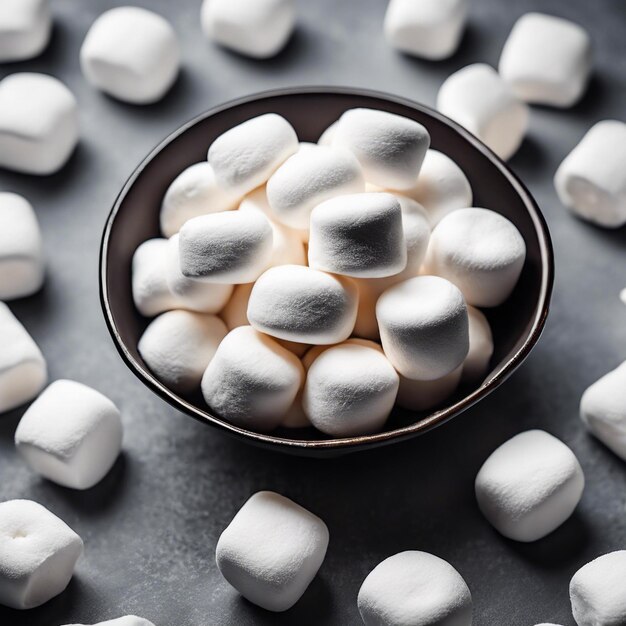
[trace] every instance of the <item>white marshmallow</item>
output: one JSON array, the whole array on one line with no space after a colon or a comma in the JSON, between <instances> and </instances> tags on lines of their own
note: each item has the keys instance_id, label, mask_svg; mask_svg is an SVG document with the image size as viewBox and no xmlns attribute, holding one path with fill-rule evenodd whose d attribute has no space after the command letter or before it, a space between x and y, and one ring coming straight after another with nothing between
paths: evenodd
<instances>
[{"instance_id":1,"label":"white marshmallow","mask_svg":"<svg viewBox=\"0 0 626 626\"><path fill-rule=\"evenodd\" d=\"M85 78L98 89L120 100L136 104L149 104L160 100L175 82L179 69L180 53L176 35L169 22L156 13L139 7L125 6L108 10L99 16L90 27L80 51L80 65Z\"/></svg>"},{"instance_id":2,"label":"white marshmallow","mask_svg":"<svg viewBox=\"0 0 626 626\"><path fill-rule=\"evenodd\" d=\"M587 429L622 459L626 460L626 361L596 381L583 394L580 404L580 416Z\"/></svg>"},{"instance_id":3,"label":"white marshmallow","mask_svg":"<svg viewBox=\"0 0 626 626\"><path fill-rule=\"evenodd\" d=\"M220 536L216 548L216 561L222 575L237 591L251 602L271 611L286 611L298 601L314 578L324 559L329 541L329 532L324 522L318 517L294 502L276 493L263 490L250 497Z\"/></svg>"},{"instance_id":4,"label":"white marshmallow","mask_svg":"<svg viewBox=\"0 0 626 626\"><path fill-rule=\"evenodd\" d=\"M302 364L296 356L273 339L256 331L250 326L242 326L230 331L222 341L207 368L201 382L202 393L209 407L224 418L238 426L261 431L269 431L276 427L290 408L302 383L304 374Z\"/></svg>"},{"instance_id":5,"label":"white marshmallow","mask_svg":"<svg viewBox=\"0 0 626 626\"><path fill-rule=\"evenodd\" d=\"M3 0L0 4L0 62L16 61L28 59L38 56L48 45L52 28L52 20L48 0Z\"/></svg>"},{"instance_id":6,"label":"white marshmallow","mask_svg":"<svg viewBox=\"0 0 626 626\"><path fill-rule=\"evenodd\" d=\"M493 68L486 64L476 63L465 67L449 76L440 87L437 98L437 110L463 126L481 140L503 160L510 158L518 149L526 132L529 116L528 107L515 96L510 87Z\"/></svg>"},{"instance_id":7,"label":"white marshmallow","mask_svg":"<svg viewBox=\"0 0 626 626\"><path fill-rule=\"evenodd\" d=\"M220 318L221 316L229 331L240 326L245 326L249 325L249 321L247 317L247 309L250 296L254 283L236 285L230 298L220 313Z\"/></svg>"},{"instance_id":8,"label":"white marshmallow","mask_svg":"<svg viewBox=\"0 0 626 626\"><path fill-rule=\"evenodd\" d=\"M594 125L561 164L555 174L554 183L561 202L580 217L608 228L617 228L626 223L626 124L620 121L604 120Z\"/></svg>"},{"instance_id":9,"label":"white marshmallow","mask_svg":"<svg viewBox=\"0 0 626 626\"><path fill-rule=\"evenodd\" d=\"M118 618L97 623L92 626L155 626L153 623L143 618L131 615ZM81 624L73 624L68 626L88 626Z\"/></svg>"},{"instance_id":10,"label":"white marshmallow","mask_svg":"<svg viewBox=\"0 0 626 626\"><path fill-rule=\"evenodd\" d=\"M354 327L358 303L358 294L356 286L353 281L347 278L329 274L306 267L293 265L285 265L269 269L255 282L249 301L247 315L251 325L260 331L278 338L301 343L324 344L338 343L348 338Z\"/></svg>"},{"instance_id":11,"label":"white marshmallow","mask_svg":"<svg viewBox=\"0 0 626 626\"><path fill-rule=\"evenodd\" d=\"M619 550L601 556L586 564L575 573L570 582L569 590L573 616L578 626L617 626L626 623L626 587L623 583L626 579L626 550Z\"/></svg>"},{"instance_id":12,"label":"white marshmallow","mask_svg":"<svg viewBox=\"0 0 626 626\"><path fill-rule=\"evenodd\" d=\"M391 0L385 16L384 27L385 36L390 45L403 52L431 60L440 60L450 57L457 49L463 32L467 15L467 0Z\"/></svg>"},{"instance_id":13,"label":"white marshmallow","mask_svg":"<svg viewBox=\"0 0 626 626\"><path fill-rule=\"evenodd\" d=\"M269 113L248 120L228 130L218 137L211 145L208 152L208 160L213 168L218 183L243 196L266 182L284 161L299 150L299 142L295 131L289 122L277 114Z\"/></svg>"},{"instance_id":14,"label":"white marshmallow","mask_svg":"<svg viewBox=\"0 0 626 626\"><path fill-rule=\"evenodd\" d=\"M228 0L204 0L201 11L201 20L203 31L208 38L225 47L247 56L262 59L274 56L284 48L294 29L296 18L295 0L239 0L235 3Z\"/></svg>"},{"instance_id":15,"label":"white marshmallow","mask_svg":"<svg viewBox=\"0 0 626 626\"><path fill-rule=\"evenodd\" d=\"M447 278L461 289L468 304L480 307L494 307L503 303L510 295L518 281L525 261L526 249L524 240L517 228L505 217L493 211L481 208L467 208L452 212L443 219L432 232L423 271Z\"/></svg>"},{"instance_id":16,"label":"white marshmallow","mask_svg":"<svg viewBox=\"0 0 626 626\"><path fill-rule=\"evenodd\" d=\"M202 377L219 344L228 331L223 321L215 315L180 310L165 312L150 323L140 338L138 345L139 352L145 362L158 379L171 389L179 393L187 393L199 388Z\"/></svg>"},{"instance_id":17,"label":"white marshmallow","mask_svg":"<svg viewBox=\"0 0 626 626\"><path fill-rule=\"evenodd\" d=\"M44 477L58 484L76 489L88 489L98 483L107 474L120 453L123 431L120 413L116 406L106 397L97 391L80 383L68 380L57 380L50 385L25 412L15 432L15 442L18 450L31 468Z\"/></svg>"},{"instance_id":18,"label":"white marshmallow","mask_svg":"<svg viewBox=\"0 0 626 626\"><path fill-rule=\"evenodd\" d=\"M44 265L41 233L35 212L29 202L24 198L14 193L6 192L0 192L0 300L7 300L31 295L40 289L43 283L45 270Z\"/></svg>"},{"instance_id":19,"label":"white marshmallow","mask_svg":"<svg viewBox=\"0 0 626 626\"><path fill-rule=\"evenodd\" d=\"M331 146L333 142L334 135L337 129L338 124L340 120L336 120L323 131L318 140L317 144L321 146Z\"/></svg>"},{"instance_id":20,"label":"white marshmallow","mask_svg":"<svg viewBox=\"0 0 626 626\"><path fill-rule=\"evenodd\" d=\"M7 411L21 405L35 397L45 385L47 381L47 369L45 360L40 350L26 330L5 304L0 302L0 351L0 413Z\"/></svg>"},{"instance_id":21,"label":"white marshmallow","mask_svg":"<svg viewBox=\"0 0 626 626\"><path fill-rule=\"evenodd\" d=\"M428 410L440 405L454 393L460 382L463 369L463 364L441 378L433 380L413 380L400 375L399 388L396 403L407 410L418 411Z\"/></svg>"},{"instance_id":22,"label":"white marshmallow","mask_svg":"<svg viewBox=\"0 0 626 626\"><path fill-rule=\"evenodd\" d=\"M586 88L592 68L592 54L590 37L582 27L575 23L565 19L540 13L532 12L524 15L517 20L503 48L498 67L501 77L510 84L514 93L521 99L531 103L551 105L558 107L570 107L578 101Z\"/></svg>"},{"instance_id":23,"label":"white marshmallow","mask_svg":"<svg viewBox=\"0 0 626 626\"><path fill-rule=\"evenodd\" d=\"M77 143L79 134L77 104L73 95L62 82L51 76L34 73L16 73L4 78L0 83L0 166L20 172L31 174L44 175L55 173L67 162Z\"/></svg>"},{"instance_id":24,"label":"white marshmallow","mask_svg":"<svg viewBox=\"0 0 626 626\"><path fill-rule=\"evenodd\" d=\"M76 562L83 552L83 543L80 537L59 518L43 506L31 500L12 500L0 503L0 604L17 609L31 609L41 605L64 591L72 577Z\"/></svg>"},{"instance_id":25,"label":"white marshmallow","mask_svg":"<svg viewBox=\"0 0 626 626\"><path fill-rule=\"evenodd\" d=\"M401 190L412 186L418 175L425 155L430 143L430 137L426 128L414 120L398 115L374 109L358 108L346 111L341 117L333 138L333 146L347 148L356 156L362 167L366 180L375 185Z\"/></svg>"},{"instance_id":26,"label":"white marshmallow","mask_svg":"<svg viewBox=\"0 0 626 626\"><path fill-rule=\"evenodd\" d=\"M365 188L362 170L356 158L346 150L320 146L314 149L301 151L289 158L274 174L267 183L267 197L273 213L280 222L292 228L308 230L310 215L315 206L333 197L348 194L362 192Z\"/></svg>"},{"instance_id":27,"label":"white marshmallow","mask_svg":"<svg viewBox=\"0 0 626 626\"><path fill-rule=\"evenodd\" d=\"M398 372L408 378L419 380L435 380L449 374L461 364L467 355L469 346L467 309L461 292L450 281L434 276L420 276L402 282L386 290L379 298L376 305L376 312L383 348L387 356Z\"/></svg>"},{"instance_id":28,"label":"white marshmallow","mask_svg":"<svg viewBox=\"0 0 626 626\"><path fill-rule=\"evenodd\" d=\"M490 523L504 536L522 542L532 542L549 534L568 519L580 500L584 487L585 479L579 463L571 450L563 443L551 435L541 430L530 430L517 435L503 444L492 453L478 472L475 483L475 490L479 508Z\"/></svg>"},{"instance_id":29,"label":"white marshmallow","mask_svg":"<svg viewBox=\"0 0 626 626\"><path fill-rule=\"evenodd\" d=\"M311 424L302 406L302 389L300 389L293 403L283 418L280 424L281 427L290 428L305 428L311 426Z\"/></svg>"},{"instance_id":30,"label":"white marshmallow","mask_svg":"<svg viewBox=\"0 0 626 626\"><path fill-rule=\"evenodd\" d=\"M358 593L358 608L365 626L472 626L472 600L470 591L460 574L446 561L429 553L417 551L405 551L389 557L376 566L365 579Z\"/></svg>"},{"instance_id":31,"label":"white marshmallow","mask_svg":"<svg viewBox=\"0 0 626 626\"><path fill-rule=\"evenodd\" d=\"M486 373L494 350L493 337L489 323L484 314L479 310L472 306L468 306L469 338L469 350L462 367L462 376L465 381L475 383L482 379Z\"/></svg>"}]
</instances>

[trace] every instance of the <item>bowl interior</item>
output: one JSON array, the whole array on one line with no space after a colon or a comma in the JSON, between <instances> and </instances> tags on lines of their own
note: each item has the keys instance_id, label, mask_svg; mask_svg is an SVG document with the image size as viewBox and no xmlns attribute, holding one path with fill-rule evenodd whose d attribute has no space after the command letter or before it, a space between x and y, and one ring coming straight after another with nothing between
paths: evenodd
<instances>
[{"instance_id":1,"label":"bowl interior","mask_svg":"<svg viewBox=\"0 0 626 626\"><path fill-rule=\"evenodd\" d=\"M107 323L120 353L130 368L141 380L175 406L194 417L258 444L304 454L314 454L346 452L400 440L428 430L466 409L501 383L524 359L537 340L545 322L553 278L553 261L550 240L544 220L529 193L505 165L469 133L432 110L400 98L359 90L295 89L247 98L203 114L171 135L150 154L129 179L116 201L105 227L101 258L101 295ZM322 132L346 110L355 107L371 107L407 116L425 125L431 136L431 147L444 152L457 162L469 178L474 194L474 205L495 210L510 219L522 233L527 247L527 258L518 284L506 303L496 309L484 310L493 330L495 349L489 373L480 385L459 390L444 406L433 412L417 413L395 408L383 433L340 439L327 439L312 429L278 431L271 434L260 434L236 427L211 414L199 394L182 398L164 387L149 371L137 351L137 343L149 321L134 309L131 291L131 263L134 250L147 239L159 236L159 212L161 200L169 184L187 166L205 159L208 147L216 137L236 124L263 113L274 112L282 115L292 123L302 141L316 141Z\"/></svg>"}]
</instances>

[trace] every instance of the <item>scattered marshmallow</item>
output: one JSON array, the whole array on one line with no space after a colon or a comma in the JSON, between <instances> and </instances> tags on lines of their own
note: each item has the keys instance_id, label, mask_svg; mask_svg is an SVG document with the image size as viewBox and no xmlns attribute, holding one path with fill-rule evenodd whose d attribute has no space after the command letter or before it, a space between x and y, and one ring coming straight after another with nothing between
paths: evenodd
<instances>
[{"instance_id":1,"label":"scattered marshmallow","mask_svg":"<svg viewBox=\"0 0 626 626\"><path fill-rule=\"evenodd\" d=\"M431 60L440 60L450 57L457 49L463 32L467 15L467 0L391 0L385 16L384 27L385 36L390 45L403 52Z\"/></svg>"},{"instance_id":2,"label":"scattered marshmallow","mask_svg":"<svg viewBox=\"0 0 626 626\"><path fill-rule=\"evenodd\" d=\"M304 374L301 362L295 355L269 336L261 334L250 326L242 326L230 331L220 344L202 379L201 387L204 398L210 408L229 421L240 427L268 431L278 426L293 403L301 386Z\"/></svg>"},{"instance_id":3,"label":"scattered marshmallow","mask_svg":"<svg viewBox=\"0 0 626 626\"><path fill-rule=\"evenodd\" d=\"M460 288L468 304L480 307L496 307L507 299L517 283L525 261L526 249L524 240L517 228L505 217L493 211L481 208L468 208L454 211L441 220L432 233L424 266L425 271L448 279Z\"/></svg>"},{"instance_id":4,"label":"scattered marshmallow","mask_svg":"<svg viewBox=\"0 0 626 626\"><path fill-rule=\"evenodd\" d=\"M227 327L229 331L241 326L246 326L250 323L247 316L247 309L250 296L254 283L236 285L230 298L220 313L220 315Z\"/></svg>"},{"instance_id":5,"label":"scattered marshmallow","mask_svg":"<svg viewBox=\"0 0 626 626\"><path fill-rule=\"evenodd\" d=\"M493 68L486 64L476 63L465 67L449 76L442 85L437 95L437 109L473 133L502 159L507 160L517 151L525 135L529 116L528 107L515 96L510 87Z\"/></svg>"},{"instance_id":6,"label":"scattered marshmallow","mask_svg":"<svg viewBox=\"0 0 626 626\"><path fill-rule=\"evenodd\" d=\"M454 567L444 560L429 553L417 551L405 551L389 557L376 566L365 579L358 593L358 608L362 619L366 626L398 625L427 626L472 626L472 601L471 594L464 580Z\"/></svg>"},{"instance_id":7,"label":"scattered marshmallow","mask_svg":"<svg viewBox=\"0 0 626 626\"><path fill-rule=\"evenodd\" d=\"M178 76L180 60L180 52L175 32L167 20L152 11L132 6L124 6L108 10L97 18L88 31L80 51L80 63L85 78L98 89L120 100L136 104L149 104L160 100L171 87Z\"/></svg>"},{"instance_id":8,"label":"scattered marshmallow","mask_svg":"<svg viewBox=\"0 0 626 626\"><path fill-rule=\"evenodd\" d=\"M66 86L54 77L42 74L25 72L12 74L0 81L0 166L23 173L42 175L55 173L67 162L77 143L79 134L77 101Z\"/></svg>"},{"instance_id":9,"label":"scattered marshmallow","mask_svg":"<svg viewBox=\"0 0 626 626\"><path fill-rule=\"evenodd\" d=\"M49 42L52 28L52 19L48 0L3 0L0 4L0 62L17 61L29 59L37 56L45 49Z\"/></svg>"},{"instance_id":10,"label":"scattered marshmallow","mask_svg":"<svg viewBox=\"0 0 626 626\"><path fill-rule=\"evenodd\" d=\"M2 348L0 352L0 413L10 410L31 400L40 392L47 382L47 369L45 360L40 350L26 330L5 304L0 301L0 344Z\"/></svg>"},{"instance_id":11,"label":"scattered marshmallow","mask_svg":"<svg viewBox=\"0 0 626 626\"><path fill-rule=\"evenodd\" d=\"M6 192L0 192L0 300L8 300L31 295L40 289L43 283L45 270L44 265L41 233L35 213L29 202L24 198L14 193Z\"/></svg>"},{"instance_id":12,"label":"scattered marshmallow","mask_svg":"<svg viewBox=\"0 0 626 626\"><path fill-rule=\"evenodd\" d=\"M132 615L128 615L122 617L97 623L92 626L155 626L153 623L143 618ZM66 625L69 626L88 626L86 625L78 624Z\"/></svg>"},{"instance_id":13,"label":"scattered marshmallow","mask_svg":"<svg viewBox=\"0 0 626 626\"><path fill-rule=\"evenodd\" d=\"M400 378L397 400L397 404L406 409L414 411L421 411L428 410L440 405L454 393L458 386L461 379L463 368L463 364L441 378L433 380L415 380L407 378L401 375Z\"/></svg>"},{"instance_id":14,"label":"scattered marshmallow","mask_svg":"<svg viewBox=\"0 0 626 626\"><path fill-rule=\"evenodd\" d=\"M0 503L0 604L16 609L31 609L41 605L64 591L72 577L76 563L83 550L83 541L73 530L54 514L38 503L28 500L12 500Z\"/></svg>"},{"instance_id":15,"label":"scattered marshmallow","mask_svg":"<svg viewBox=\"0 0 626 626\"><path fill-rule=\"evenodd\" d=\"M580 500L584 487L585 479L579 463L571 450L563 443L551 435L541 430L530 430L517 435L503 444L492 453L478 472L475 483L475 490L479 508L490 523L504 536L521 542L532 542L549 534L568 519Z\"/></svg>"},{"instance_id":16,"label":"scattered marshmallow","mask_svg":"<svg viewBox=\"0 0 626 626\"><path fill-rule=\"evenodd\" d=\"M317 144L320 146L332 146L334 136L337 129L338 124L339 120L337 120L334 122L323 131L318 140Z\"/></svg>"},{"instance_id":17,"label":"scattered marshmallow","mask_svg":"<svg viewBox=\"0 0 626 626\"><path fill-rule=\"evenodd\" d=\"M229 0L204 0L201 11L201 21L203 30L206 36L220 45L247 56L262 59L273 57L282 50L291 36L295 26L296 12L294 0L239 0L234 3Z\"/></svg>"},{"instance_id":18,"label":"scattered marshmallow","mask_svg":"<svg viewBox=\"0 0 626 626\"><path fill-rule=\"evenodd\" d=\"M614 120L605 120L597 123L587 132L580 142L564 160L558 168L554 180L556 190L562 203L580 217L607 228L616 228L626 224L626 123Z\"/></svg>"},{"instance_id":19,"label":"scattered marshmallow","mask_svg":"<svg viewBox=\"0 0 626 626\"><path fill-rule=\"evenodd\" d=\"M462 375L464 380L468 382L477 382L487 373L488 367L494 350L493 337L489 323L484 314L479 310L472 306L468 306L469 338L469 349L468 354L462 366Z\"/></svg>"},{"instance_id":20,"label":"scattered marshmallow","mask_svg":"<svg viewBox=\"0 0 626 626\"><path fill-rule=\"evenodd\" d=\"M119 410L107 397L83 384L68 380L57 380L51 384L25 412L15 432L15 441L17 448L31 468L44 477L58 484L76 489L89 489L105 477L119 455L121 449L123 429Z\"/></svg>"},{"instance_id":21,"label":"scattered marshmallow","mask_svg":"<svg viewBox=\"0 0 626 626\"><path fill-rule=\"evenodd\" d=\"M287 610L299 600L317 573L324 559L329 541L329 533L324 521L291 500L273 492L262 491L255 494L245 503L219 538L216 549L216 561L222 575L237 591L251 602L271 611L279 612Z\"/></svg>"},{"instance_id":22,"label":"scattered marshmallow","mask_svg":"<svg viewBox=\"0 0 626 626\"><path fill-rule=\"evenodd\" d=\"M509 83L514 93L521 99L530 103L544 104L559 107L570 107L579 100L587 86L592 66L591 40L584 28L568 20L540 13L532 12L524 15L517 20L503 48L498 67L501 77Z\"/></svg>"}]
</instances>

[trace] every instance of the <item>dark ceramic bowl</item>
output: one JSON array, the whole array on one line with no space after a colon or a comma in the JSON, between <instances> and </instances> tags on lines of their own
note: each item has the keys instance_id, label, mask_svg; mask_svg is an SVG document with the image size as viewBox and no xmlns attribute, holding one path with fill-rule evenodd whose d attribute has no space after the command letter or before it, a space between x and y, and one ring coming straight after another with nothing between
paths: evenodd
<instances>
[{"instance_id":1,"label":"dark ceramic bowl","mask_svg":"<svg viewBox=\"0 0 626 626\"><path fill-rule=\"evenodd\" d=\"M546 320L553 281L553 254L547 226L536 204L523 184L491 151L464 129L433 110L402 98L363 90L347 89L295 88L248 97L213 109L199 116L172 134L153 150L133 173L116 200L105 226L101 250L101 299L106 321L116 346L127 366L141 381L180 411L239 439L268 448L302 455L321 456L336 455L402 441L423 433L458 415L498 387L522 363L538 340ZM239 428L211 413L199 395L181 397L166 387L153 376L138 353L137 343L148 322L134 308L131 292L131 260L137 246L147 239L159 236L159 211L161 200L169 184L187 166L205 159L209 144L219 135L242 121L269 112L281 114L291 122L302 141L316 141L322 132L346 110L355 107L370 107L403 115L421 123L430 131L432 147L446 153L460 165L470 180L474 193L474 204L500 212L513 222L523 235L527 248L527 258L518 285L505 305L486 311L493 330L495 350L490 371L480 386L459 390L443 407L431 412L417 413L395 408L383 432L371 435L327 440L314 429L284 430L262 434Z\"/></svg>"}]
</instances>

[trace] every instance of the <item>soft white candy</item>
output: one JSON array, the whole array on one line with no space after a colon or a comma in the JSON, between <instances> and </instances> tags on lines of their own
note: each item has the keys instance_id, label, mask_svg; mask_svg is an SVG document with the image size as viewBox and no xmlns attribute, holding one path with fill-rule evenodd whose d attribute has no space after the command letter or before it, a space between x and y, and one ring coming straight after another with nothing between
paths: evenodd
<instances>
[{"instance_id":1,"label":"soft white candy","mask_svg":"<svg viewBox=\"0 0 626 626\"><path fill-rule=\"evenodd\" d=\"M462 375L464 380L468 382L477 382L486 374L494 349L493 339L491 329L488 321L483 313L474 307L468 305L469 339L469 350L466 358L463 364L463 370Z\"/></svg>"},{"instance_id":2,"label":"soft white candy","mask_svg":"<svg viewBox=\"0 0 626 626\"><path fill-rule=\"evenodd\" d=\"M236 285L229 300L221 311L220 316L226 324L229 331L240 326L245 326L249 325L249 321L247 317L247 309L250 296L254 283Z\"/></svg>"},{"instance_id":3,"label":"soft white candy","mask_svg":"<svg viewBox=\"0 0 626 626\"><path fill-rule=\"evenodd\" d=\"M580 217L608 228L617 228L626 223L626 123L614 120L604 120L594 125L585 135L580 142L564 160L557 170L554 181L557 192L562 203Z\"/></svg>"},{"instance_id":4,"label":"soft white candy","mask_svg":"<svg viewBox=\"0 0 626 626\"><path fill-rule=\"evenodd\" d=\"M475 489L478 506L487 519L502 535L518 541L529 542L537 540L549 534L569 518L580 500L585 484L583 472L578 461L571 450L563 443L551 435L541 430L530 430L517 435L503 444L492 453L482 466L476 478Z\"/></svg>"},{"instance_id":5,"label":"soft white candy","mask_svg":"<svg viewBox=\"0 0 626 626\"><path fill-rule=\"evenodd\" d=\"M448 281L437 276L420 276L402 282L386 290L377 301L376 310L383 348L387 356L399 373L408 378L419 380L435 380L448 374L462 363L468 352L469 345L467 308L462 295L458 288Z\"/></svg>"},{"instance_id":6,"label":"soft white candy","mask_svg":"<svg viewBox=\"0 0 626 626\"><path fill-rule=\"evenodd\" d=\"M306 267L293 265L285 265L269 269L255 283L249 300L247 316L251 325L260 331L278 338L301 343L330 344L341 342L349 337L354 327L358 303L358 293L355 283L348 278L332 275Z\"/></svg>"},{"instance_id":7,"label":"soft white candy","mask_svg":"<svg viewBox=\"0 0 626 626\"><path fill-rule=\"evenodd\" d=\"M324 559L329 541L329 533L324 521L291 500L273 492L262 491L253 495L243 506L220 536L216 548L216 561L222 575L237 591L251 602L269 610L278 612L287 610L299 600L315 576Z\"/></svg>"},{"instance_id":8,"label":"soft white candy","mask_svg":"<svg viewBox=\"0 0 626 626\"><path fill-rule=\"evenodd\" d=\"M452 212L443 219L432 232L424 267L425 271L448 279L460 288L468 304L480 307L494 307L503 303L509 296L517 283L525 261L526 249L524 240L516 227L505 217L493 211L481 208L468 208Z\"/></svg>"},{"instance_id":9,"label":"soft white candy","mask_svg":"<svg viewBox=\"0 0 626 626\"><path fill-rule=\"evenodd\" d=\"M4 78L0 83L0 166L20 172L31 174L45 175L55 173L66 163L78 141L79 133L77 104L73 95L62 82L51 76L34 73L16 73Z\"/></svg>"},{"instance_id":10,"label":"soft white candy","mask_svg":"<svg viewBox=\"0 0 626 626\"><path fill-rule=\"evenodd\" d=\"M50 385L25 412L15 432L15 441L17 448L31 468L44 477L61 485L77 489L88 489L100 481L112 467L121 450L123 431L120 413L116 406L106 397L97 391L80 383L68 380L57 380Z\"/></svg>"},{"instance_id":11,"label":"soft white candy","mask_svg":"<svg viewBox=\"0 0 626 626\"><path fill-rule=\"evenodd\" d=\"M573 616L578 626L619 626L626 623L626 586L624 582L626 578L626 550L619 550L601 556L586 564L575 573L570 582L569 590Z\"/></svg>"},{"instance_id":12,"label":"soft white candy","mask_svg":"<svg viewBox=\"0 0 626 626\"><path fill-rule=\"evenodd\" d=\"M17 609L31 609L41 605L64 591L72 577L75 565L83 550L83 541L73 530L54 514L40 504L29 500L12 500L0 503L0 604Z\"/></svg>"},{"instance_id":13,"label":"soft white candy","mask_svg":"<svg viewBox=\"0 0 626 626\"><path fill-rule=\"evenodd\" d=\"M44 278L44 265L41 235L36 215L32 207L28 201L15 193L5 192L0 192L0 300L7 300L31 295L41 288Z\"/></svg>"},{"instance_id":14,"label":"soft white candy","mask_svg":"<svg viewBox=\"0 0 626 626\"><path fill-rule=\"evenodd\" d=\"M447 58L455 52L461 39L467 15L467 0L391 0L385 16L384 30L387 41L395 48L406 53L432 60L439 60Z\"/></svg>"},{"instance_id":15,"label":"soft white candy","mask_svg":"<svg viewBox=\"0 0 626 626\"><path fill-rule=\"evenodd\" d=\"M513 91L519 98L527 102L565 107L571 106L579 100L587 85L592 67L592 54L590 37L582 27L566 19L534 12L523 15L515 24L502 50L498 69L502 78L510 84Z\"/></svg>"},{"instance_id":16,"label":"soft white candy","mask_svg":"<svg viewBox=\"0 0 626 626\"><path fill-rule=\"evenodd\" d=\"M332 145L333 140L338 124L339 120L337 120L334 122L323 131L318 140L317 144L321 146L328 146Z\"/></svg>"},{"instance_id":17,"label":"soft white candy","mask_svg":"<svg viewBox=\"0 0 626 626\"><path fill-rule=\"evenodd\" d=\"M461 379L463 368L463 364L441 378L433 380L415 380L400 376L399 388L396 402L400 406L406 409L414 411L421 411L430 409L441 404L452 395L457 388Z\"/></svg>"},{"instance_id":18,"label":"soft white candy","mask_svg":"<svg viewBox=\"0 0 626 626\"><path fill-rule=\"evenodd\" d=\"M26 330L5 304L0 302L0 358L0 413L14 408L34 398L45 385L47 380L47 369L45 360L40 350Z\"/></svg>"},{"instance_id":19,"label":"soft white candy","mask_svg":"<svg viewBox=\"0 0 626 626\"><path fill-rule=\"evenodd\" d=\"M283 117L273 113L269 113L248 120L228 130L218 137L211 145L208 152L208 159L220 184L236 193L244 195L266 182L284 161L299 150L298 138L294 129Z\"/></svg>"},{"instance_id":20,"label":"soft white candy","mask_svg":"<svg viewBox=\"0 0 626 626\"><path fill-rule=\"evenodd\" d=\"M52 27L52 20L48 0L1 0L0 5L0 62L24 60L38 56L46 47L49 41Z\"/></svg>"},{"instance_id":21,"label":"soft white candy","mask_svg":"<svg viewBox=\"0 0 626 626\"><path fill-rule=\"evenodd\" d=\"M401 190L412 186L417 177L430 142L430 137L426 128L414 120L398 115L374 109L359 108L346 111L341 117L333 137L333 146L346 148L355 154L361 165L368 182L382 187Z\"/></svg>"},{"instance_id":22,"label":"soft white candy","mask_svg":"<svg viewBox=\"0 0 626 626\"><path fill-rule=\"evenodd\" d=\"M472 598L466 583L456 569L444 560L429 553L417 551L406 551L387 558L374 568L363 582L358 595L358 607L365 626L472 626Z\"/></svg>"},{"instance_id":23,"label":"soft white candy","mask_svg":"<svg viewBox=\"0 0 626 626\"><path fill-rule=\"evenodd\" d=\"M250 326L241 326L229 332L220 344L202 379L201 388L205 400L212 410L238 426L267 432L276 427L294 402L304 376L302 364L296 356L272 338L258 332Z\"/></svg>"},{"instance_id":24,"label":"soft white candy","mask_svg":"<svg viewBox=\"0 0 626 626\"><path fill-rule=\"evenodd\" d=\"M92 626L155 626L153 623L143 618L131 615L127 615L122 617L97 623ZM69 626L86 626L88 625L76 624L66 625Z\"/></svg>"},{"instance_id":25,"label":"soft white candy","mask_svg":"<svg viewBox=\"0 0 626 626\"><path fill-rule=\"evenodd\" d=\"M335 196L363 192L365 188L362 170L356 158L346 150L320 146L313 149L301 151L289 158L274 174L269 180L267 186L267 197L273 213L280 222L292 228L308 230L310 214L315 206Z\"/></svg>"},{"instance_id":26,"label":"soft white candy","mask_svg":"<svg viewBox=\"0 0 626 626\"><path fill-rule=\"evenodd\" d=\"M219 344L228 331L223 321L215 315L178 310L164 313L151 322L142 335L138 344L138 350L144 361L159 380L176 392L187 393L199 387L203 375Z\"/></svg>"},{"instance_id":27,"label":"soft white candy","mask_svg":"<svg viewBox=\"0 0 626 626\"><path fill-rule=\"evenodd\" d=\"M486 64L478 63L464 67L448 77L441 86L437 98L437 109L467 129L482 141L502 159L506 160L517 151L525 135L529 116L528 107L514 95L511 88L498 74L493 68Z\"/></svg>"},{"instance_id":28,"label":"soft white candy","mask_svg":"<svg viewBox=\"0 0 626 626\"><path fill-rule=\"evenodd\" d=\"M148 104L160 100L173 84L178 74L180 59L180 52L175 32L167 20L151 11L131 5L108 10L99 16L90 27L80 51L80 62L83 73L88 81L102 91L120 100L136 104Z\"/></svg>"}]
</instances>

